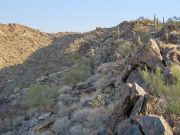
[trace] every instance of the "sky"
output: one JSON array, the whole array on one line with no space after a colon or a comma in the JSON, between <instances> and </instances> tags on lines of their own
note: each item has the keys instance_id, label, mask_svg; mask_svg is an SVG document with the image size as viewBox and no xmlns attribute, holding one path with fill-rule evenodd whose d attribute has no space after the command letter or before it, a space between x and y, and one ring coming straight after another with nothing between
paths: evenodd
<instances>
[{"instance_id":1,"label":"sky","mask_svg":"<svg viewBox=\"0 0 180 135\"><path fill-rule=\"evenodd\" d=\"M25 25L34 28L38 29L44 32L51 32L49 33L71 31L76 32L84 32L92 30L98 27L111 27L116 25L125 20L131 20L136 19L141 16L153 19L154 15L158 16L161 21L164 15L165 18L176 16L180 16L180 0L1 0L0 9L0 23L17 23Z\"/></svg>"}]
</instances>

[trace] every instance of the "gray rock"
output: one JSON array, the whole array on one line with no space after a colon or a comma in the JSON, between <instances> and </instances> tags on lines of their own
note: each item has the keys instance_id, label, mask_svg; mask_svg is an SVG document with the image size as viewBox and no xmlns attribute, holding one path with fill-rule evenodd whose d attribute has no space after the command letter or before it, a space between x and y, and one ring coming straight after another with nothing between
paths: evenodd
<instances>
[{"instance_id":1,"label":"gray rock","mask_svg":"<svg viewBox=\"0 0 180 135\"><path fill-rule=\"evenodd\" d=\"M143 135L140 130L138 126L137 125L133 125L131 126L127 129L123 135Z\"/></svg>"},{"instance_id":2,"label":"gray rock","mask_svg":"<svg viewBox=\"0 0 180 135\"><path fill-rule=\"evenodd\" d=\"M132 126L132 124L130 120L131 119L128 119L118 124L115 131L116 133L114 134L119 135L124 135L128 128Z\"/></svg>"},{"instance_id":3,"label":"gray rock","mask_svg":"<svg viewBox=\"0 0 180 135\"><path fill-rule=\"evenodd\" d=\"M55 120L52 118L48 118L50 119L47 119L41 122L33 128L33 131L38 134L41 133L48 131L51 126L53 125Z\"/></svg>"},{"instance_id":4,"label":"gray rock","mask_svg":"<svg viewBox=\"0 0 180 135\"><path fill-rule=\"evenodd\" d=\"M40 116L39 117L38 119L40 120L44 120L48 118L51 114L51 112L49 112Z\"/></svg>"},{"instance_id":5,"label":"gray rock","mask_svg":"<svg viewBox=\"0 0 180 135\"><path fill-rule=\"evenodd\" d=\"M142 98L141 96L135 104L132 111L131 112L130 116L135 116L139 114L142 108L142 106L144 102L144 96L142 96Z\"/></svg>"},{"instance_id":6,"label":"gray rock","mask_svg":"<svg viewBox=\"0 0 180 135\"><path fill-rule=\"evenodd\" d=\"M87 83L94 84L94 82L95 82L99 79L100 79L102 75L99 73L96 74L90 77L87 81Z\"/></svg>"},{"instance_id":7,"label":"gray rock","mask_svg":"<svg viewBox=\"0 0 180 135\"><path fill-rule=\"evenodd\" d=\"M173 135L172 129L171 128L165 120L161 117L154 115L146 115L142 116L137 116L131 117L128 119L118 124L115 130L116 134L119 135Z\"/></svg>"},{"instance_id":8,"label":"gray rock","mask_svg":"<svg viewBox=\"0 0 180 135\"><path fill-rule=\"evenodd\" d=\"M145 95L146 93L143 88L138 85L139 84L133 83L131 90L130 100L134 103L136 103L137 100L141 97Z\"/></svg>"},{"instance_id":9,"label":"gray rock","mask_svg":"<svg viewBox=\"0 0 180 135\"><path fill-rule=\"evenodd\" d=\"M142 47L132 54L132 58L131 62L135 65L144 66L144 64L145 64L150 68L154 69L158 67L163 67L162 60L162 56L159 48L157 44L154 39L150 39L147 45Z\"/></svg>"},{"instance_id":10,"label":"gray rock","mask_svg":"<svg viewBox=\"0 0 180 135\"><path fill-rule=\"evenodd\" d=\"M142 70L138 68L138 69L133 70L128 77L128 80L127 78L126 83L133 83L131 84L136 83L140 86L146 90L145 88L146 86L145 80L143 78L141 71Z\"/></svg>"},{"instance_id":11,"label":"gray rock","mask_svg":"<svg viewBox=\"0 0 180 135\"><path fill-rule=\"evenodd\" d=\"M167 122L161 117L154 115L146 115L141 117L139 122L142 128L143 133L146 135L173 135L173 132L171 128Z\"/></svg>"},{"instance_id":12,"label":"gray rock","mask_svg":"<svg viewBox=\"0 0 180 135\"><path fill-rule=\"evenodd\" d=\"M105 89L108 85L110 85L114 82L113 77L110 73L106 75L105 75L98 80L94 83L95 88L101 90Z\"/></svg>"}]
</instances>

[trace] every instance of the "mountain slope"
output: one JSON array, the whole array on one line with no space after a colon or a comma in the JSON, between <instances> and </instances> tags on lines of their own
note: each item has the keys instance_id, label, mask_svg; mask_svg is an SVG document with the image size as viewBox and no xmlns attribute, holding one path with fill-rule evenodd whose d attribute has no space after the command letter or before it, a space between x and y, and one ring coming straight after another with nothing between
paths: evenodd
<instances>
[{"instance_id":1,"label":"mountain slope","mask_svg":"<svg viewBox=\"0 0 180 135\"><path fill-rule=\"evenodd\" d=\"M156 30L151 20L141 21L123 22L119 25L115 27L107 29L103 28L97 28L93 31L85 33L65 33L47 34L52 39L48 46L40 48L33 53L20 64L2 68L0 72L0 87L1 91L0 100L0 133L25 135L122 135L140 134L149 135L156 135L163 134L168 135L179 134L180 122L180 95L179 91L180 85L180 58L179 39L177 35L170 36L171 40L164 39L164 34L163 29ZM178 33L179 29L173 29L173 33ZM172 31L167 27L169 36ZM14 35L14 31L10 34ZM13 54L13 51L9 53Z\"/></svg>"},{"instance_id":2,"label":"mountain slope","mask_svg":"<svg viewBox=\"0 0 180 135\"><path fill-rule=\"evenodd\" d=\"M0 24L0 69L5 68L3 67L11 66L19 64L21 64L33 53L40 48L48 46L51 42L52 42L53 38L51 35L44 33L41 32L28 27L17 24L10 24L8 25Z\"/></svg>"}]
</instances>

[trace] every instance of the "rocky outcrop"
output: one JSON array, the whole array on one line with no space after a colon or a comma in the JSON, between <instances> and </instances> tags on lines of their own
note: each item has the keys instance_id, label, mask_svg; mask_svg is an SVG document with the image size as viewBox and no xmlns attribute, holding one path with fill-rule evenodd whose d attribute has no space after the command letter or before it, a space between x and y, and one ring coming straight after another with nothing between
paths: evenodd
<instances>
[{"instance_id":1,"label":"rocky outcrop","mask_svg":"<svg viewBox=\"0 0 180 135\"><path fill-rule=\"evenodd\" d=\"M129 117L138 117L142 115L153 114L157 114L160 112L159 107L161 103L161 100L146 93L144 89L139 86L139 85L135 83L133 84L129 84L125 87L124 88L123 94L123 98L121 102L116 106L114 111L109 119L109 121L106 128L107 135L114 134L117 123L120 123L118 127L118 133L120 134L121 132L125 134L129 132L130 133L128 134L133 133L129 131L139 132L139 128L133 125L132 128L129 124L128 126L129 130L126 129L128 128L122 126L119 130L119 126L123 125L123 124L127 125L128 119L126 122L125 118L126 119ZM153 129L158 131L158 126L157 129ZM122 130L126 130L128 131L120 131ZM164 126L169 126L168 124ZM124 123L124 119L125 121L125 123ZM154 133L151 134L154 135ZM143 132L142 134L144 134ZM149 134L148 132L147 134Z\"/></svg>"}]
</instances>

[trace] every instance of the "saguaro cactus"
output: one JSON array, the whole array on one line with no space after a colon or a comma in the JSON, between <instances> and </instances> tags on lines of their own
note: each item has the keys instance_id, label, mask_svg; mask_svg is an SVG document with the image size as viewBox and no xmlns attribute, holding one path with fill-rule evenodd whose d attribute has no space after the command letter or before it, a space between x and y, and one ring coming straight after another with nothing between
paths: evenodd
<instances>
[{"instance_id":1,"label":"saguaro cactus","mask_svg":"<svg viewBox=\"0 0 180 135\"><path fill-rule=\"evenodd\" d=\"M157 31L159 28L159 19L157 17Z\"/></svg>"},{"instance_id":2,"label":"saguaro cactus","mask_svg":"<svg viewBox=\"0 0 180 135\"><path fill-rule=\"evenodd\" d=\"M169 36L167 32L165 33L164 33L166 44L168 44Z\"/></svg>"},{"instance_id":3,"label":"saguaro cactus","mask_svg":"<svg viewBox=\"0 0 180 135\"><path fill-rule=\"evenodd\" d=\"M156 13L154 16L154 26L156 30Z\"/></svg>"},{"instance_id":4,"label":"saguaro cactus","mask_svg":"<svg viewBox=\"0 0 180 135\"><path fill-rule=\"evenodd\" d=\"M120 37L120 29L118 25L118 40Z\"/></svg>"},{"instance_id":5,"label":"saguaro cactus","mask_svg":"<svg viewBox=\"0 0 180 135\"><path fill-rule=\"evenodd\" d=\"M165 27L164 16L163 19L163 31L165 34Z\"/></svg>"}]
</instances>

